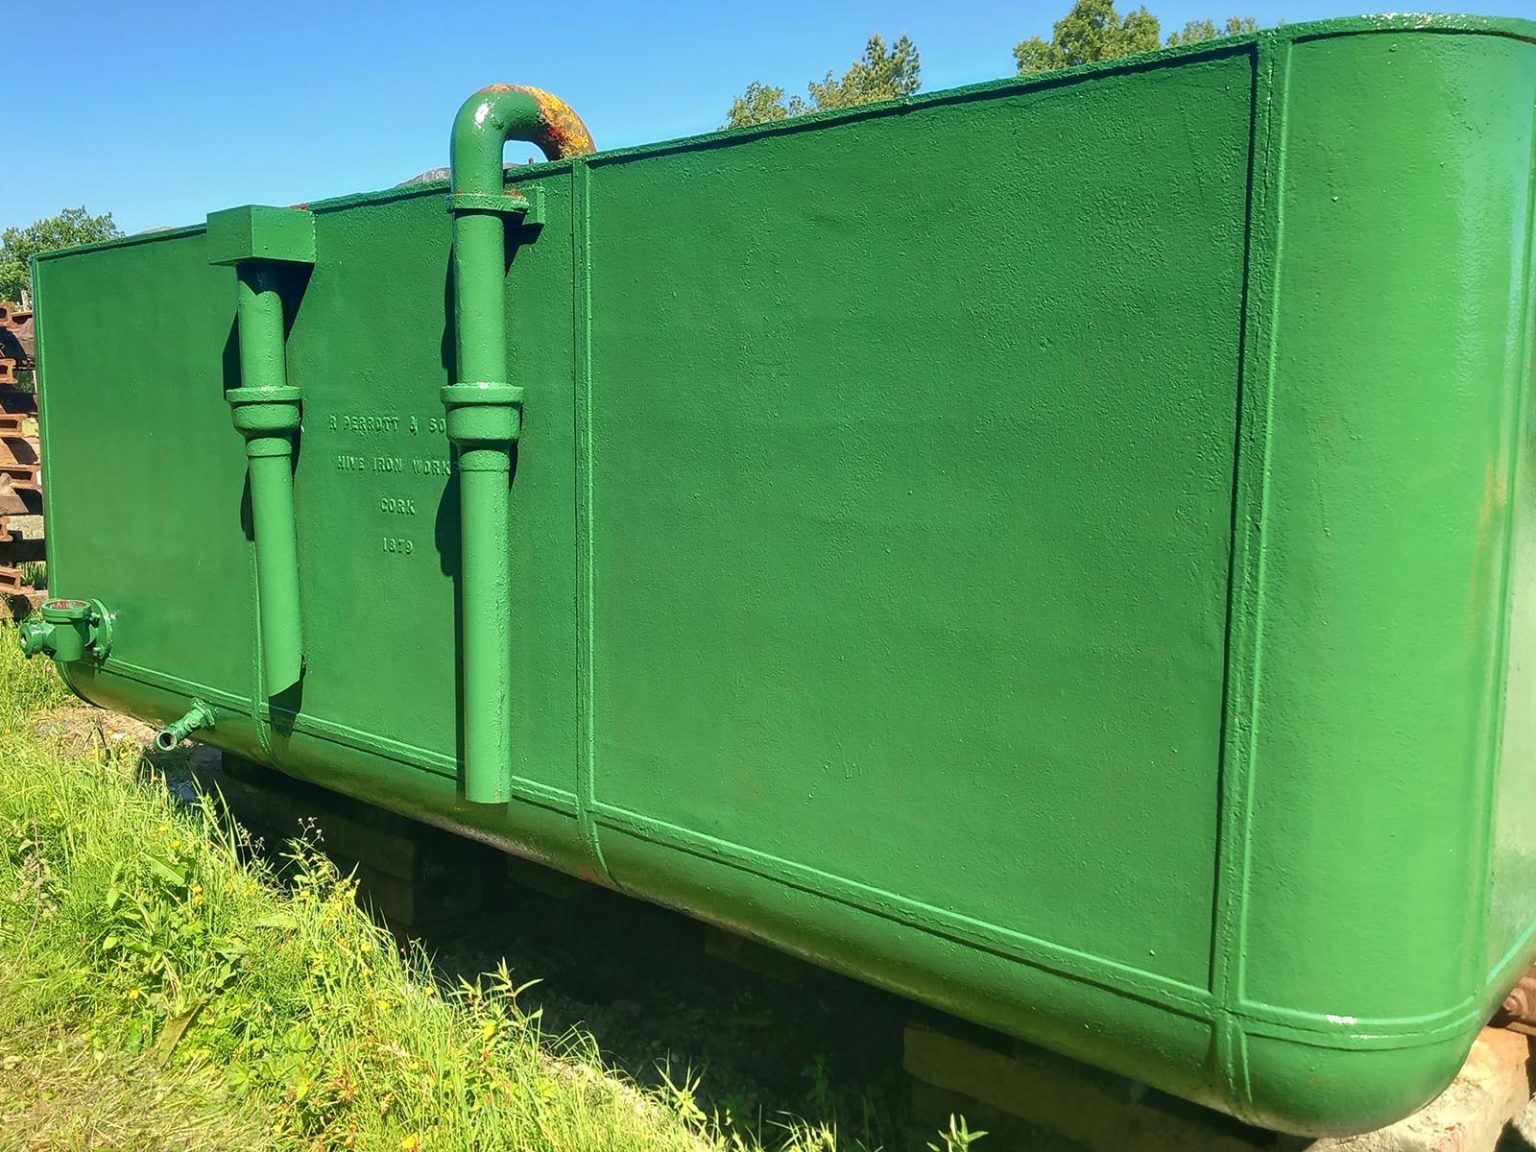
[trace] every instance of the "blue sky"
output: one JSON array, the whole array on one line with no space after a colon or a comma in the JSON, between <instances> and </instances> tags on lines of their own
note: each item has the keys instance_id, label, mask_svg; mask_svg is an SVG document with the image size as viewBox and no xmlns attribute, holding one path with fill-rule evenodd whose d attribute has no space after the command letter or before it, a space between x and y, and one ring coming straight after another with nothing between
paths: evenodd
<instances>
[{"instance_id":1,"label":"blue sky","mask_svg":"<svg viewBox=\"0 0 1536 1152\"><path fill-rule=\"evenodd\" d=\"M277 0L246 4L102 0L29 0L4 6L5 166L0 182L0 228L83 204L93 212L110 211L126 231L201 221L209 210L250 202L284 204L385 187L446 161L448 126L461 99L487 82L521 82L547 88L566 98L586 120L602 148L693 134L718 127L733 95L755 78L797 91L830 68L840 72L859 54L870 32L912 35L922 54L925 91L1009 75L1013 43L1048 30L1070 4L947 0L857 0L792 6L673 0L653 4L535 0L378 0L372 4ZM1201 16L1252 15L1265 25L1348 14L1350 0L1148 0L1166 31ZM1536 16L1536 0L1475 0L1481 13Z\"/></svg>"}]
</instances>

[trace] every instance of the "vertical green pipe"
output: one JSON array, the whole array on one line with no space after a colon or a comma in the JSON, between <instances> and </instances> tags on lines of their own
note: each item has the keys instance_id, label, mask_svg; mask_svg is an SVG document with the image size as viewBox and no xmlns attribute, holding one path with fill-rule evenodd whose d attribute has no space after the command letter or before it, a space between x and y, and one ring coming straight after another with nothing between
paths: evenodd
<instances>
[{"instance_id":1,"label":"vertical green pipe","mask_svg":"<svg viewBox=\"0 0 1536 1152\"><path fill-rule=\"evenodd\" d=\"M459 375L463 392L447 397L450 438L458 444L461 520L462 671L465 706L463 733L465 800L479 804L504 804L509 800L512 741L510 714L512 689L510 539L510 446L517 432L514 408L499 411L491 398L502 394L507 376L504 291L504 225L499 214L465 213L455 218L454 264L457 293L456 324Z\"/></svg>"},{"instance_id":2,"label":"vertical green pipe","mask_svg":"<svg viewBox=\"0 0 1536 1152\"><path fill-rule=\"evenodd\" d=\"M505 217L524 217L530 202L518 195L505 195L501 154L507 140L517 138L537 143L551 159L592 150L585 127L563 102L539 90L499 85L478 92L459 109L451 144L455 336L457 357L456 382L442 389L449 439L457 445L461 508L461 562L464 789L467 802L504 805L511 797L512 729L512 595L510 568L510 468L512 447L520 432L522 389L510 384L506 337L505 262Z\"/></svg>"},{"instance_id":3,"label":"vertical green pipe","mask_svg":"<svg viewBox=\"0 0 1536 1152\"><path fill-rule=\"evenodd\" d=\"M237 429L245 436L257 578L259 624L262 642L265 689L270 698L297 684L302 672L303 652L293 481L294 438L300 426L299 390L286 384L283 307L277 269L266 260L249 260L238 265L238 309L241 386L226 392Z\"/></svg>"},{"instance_id":4,"label":"vertical green pipe","mask_svg":"<svg viewBox=\"0 0 1536 1152\"><path fill-rule=\"evenodd\" d=\"M316 262L314 215L306 209L248 205L209 214L206 241L209 263L236 267L240 384L225 391L235 427L245 439L257 578L258 612L263 661L263 688L270 699L301 681L303 654L293 476L301 414L299 389L287 383L284 302L281 290L284 275Z\"/></svg>"},{"instance_id":5,"label":"vertical green pipe","mask_svg":"<svg viewBox=\"0 0 1536 1152\"><path fill-rule=\"evenodd\" d=\"M300 679L303 654L294 516L291 442L279 437L256 437L247 442L265 684L269 696L277 695Z\"/></svg>"},{"instance_id":6,"label":"vertical green pipe","mask_svg":"<svg viewBox=\"0 0 1536 1152\"><path fill-rule=\"evenodd\" d=\"M511 605L509 506L510 455L505 446L488 445L461 449L459 457L462 531L462 594L466 608L462 656L466 700L474 699L476 707L466 709L464 729L464 762L477 770L465 773L465 796L470 803L505 803L510 799L511 731L510 721L512 667L510 641Z\"/></svg>"}]
</instances>

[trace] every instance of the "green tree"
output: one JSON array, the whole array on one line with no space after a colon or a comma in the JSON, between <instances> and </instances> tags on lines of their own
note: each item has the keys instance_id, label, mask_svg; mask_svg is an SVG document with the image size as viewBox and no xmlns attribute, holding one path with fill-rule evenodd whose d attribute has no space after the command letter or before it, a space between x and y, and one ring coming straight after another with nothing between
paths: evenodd
<instances>
[{"instance_id":1,"label":"green tree","mask_svg":"<svg viewBox=\"0 0 1536 1152\"><path fill-rule=\"evenodd\" d=\"M1037 73L1080 64L1112 59L1158 48L1161 43L1160 21L1145 7L1140 7L1122 18L1111 0L1078 0L1067 14L1055 24L1050 42L1037 36L1016 45L1013 51L1019 74ZM1257 21L1250 17L1230 17L1222 30L1210 19L1188 21L1182 30L1171 33L1166 41L1170 46L1191 44L1257 30Z\"/></svg>"},{"instance_id":2,"label":"green tree","mask_svg":"<svg viewBox=\"0 0 1536 1152\"><path fill-rule=\"evenodd\" d=\"M838 109L913 95L920 87L920 56L915 44L905 34L889 47L879 33L872 35L861 58L839 79L829 70L821 82L812 82L808 87L812 106L818 110Z\"/></svg>"},{"instance_id":3,"label":"green tree","mask_svg":"<svg viewBox=\"0 0 1536 1152\"><path fill-rule=\"evenodd\" d=\"M1111 0L1077 0L1069 12L1054 25L1052 39L1048 42L1037 36L1015 45L1014 56L1020 74L1034 73L1091 62L1111 59L1157 48L1162 44L1159 19L1142 6L1122 18Z\"/></svg>"},{"instance_id":4,"label":"green tree","mask_svg":"<svg viewBox=\"0 0 1536 1152\"><path fill-rule=\"evenodd\" d=\"M1187 22L1184 29L1170 34L1167 42L1169 46L1188 45L1215 39L1222 36L1230 36L1257 31L1257 21L1251 17L1229 17L1220 31L1214 21L1207 19Z\"/></svg>"},{"instance_id":5,"label":"green tree","mask_svg":"<svg viewBox=\"0 0 1536 1152\"><path fill-rule=\"evenodd\" d=\"M738 127L772 122L784 119L791 114L797 114L804 108L796 107L793 113L785 102L785 90L781 87L767 85L754 81L748 85L745 91L734 100L729 110L726 127ZM791 106L803 105L796 96L790 102Z\"/></svg>"},{"instance_id":6,"label":"green tree","mask_svg":"<svg viewBox=\"0 0 1536 1152\"><path fill-rule=\"evenodd\" d=\"M31 256L56 249L116 238L122 235L109 213L92 217L82 206L64 210L56 216L40 220L25 228L14 227L5 229L0 235L0 300L20 300L24 292L31 293L28 261Z\"/></svg>"},{"instance_id":7,"label":"green tree","mask_svg":"<svg viewBox=\"0 0 1536 1152\"><path fill-rule=\"evenodd\" d=\"M905 34L890 46L877 32L870 37L862 56L839 78L830 69L821 81L813 81L808 86L809 101L793 96L786 102L783 88L755 81L731 104L726 127L738 127L777 121L806 112L847 108L861 104L913 95L920 87L920 57L916 45Z\"/></svg>"}]
</instances>

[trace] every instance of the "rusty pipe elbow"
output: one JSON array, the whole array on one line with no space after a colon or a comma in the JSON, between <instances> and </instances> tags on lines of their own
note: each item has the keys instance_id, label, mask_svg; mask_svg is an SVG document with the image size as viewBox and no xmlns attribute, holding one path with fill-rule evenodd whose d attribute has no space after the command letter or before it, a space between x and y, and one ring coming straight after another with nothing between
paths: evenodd
<instances>
[{"instance_id":1,"label":"rusty pipe elbow","mask_svg":"<svg viewBox=\"0 0 1536 1152\"><path fill-rule=\"evenodd\" d=\"M453 123L450 152L451 191L460 194L501 194L503 183L502 149L509 140L522 140L536 144L550 161L594 152L592 136L579 116L563 100L543 90L527 86L496 84L477 91L462 105Z\"/></svg>"}]
</instances>

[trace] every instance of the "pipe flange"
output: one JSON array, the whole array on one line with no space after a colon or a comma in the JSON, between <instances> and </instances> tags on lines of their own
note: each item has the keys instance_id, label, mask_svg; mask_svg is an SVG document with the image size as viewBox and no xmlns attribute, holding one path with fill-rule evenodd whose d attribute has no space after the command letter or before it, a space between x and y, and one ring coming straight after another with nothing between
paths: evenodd
<instances>
[{"instance_id":1,"label":"pipe flange","mask_svg":"<svg viewBox=\"0 0 1536 1152\"><path fill-rule=\"evenodd\" d=\"M262 437L280 436L297 432L301 425L300 389L293 386L242 386L227 390L224 395L230 405L234 428L249 440Z\"/></svg>"}]
</instances>

